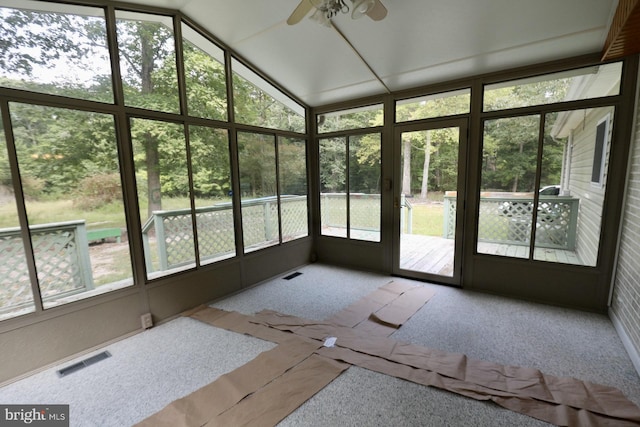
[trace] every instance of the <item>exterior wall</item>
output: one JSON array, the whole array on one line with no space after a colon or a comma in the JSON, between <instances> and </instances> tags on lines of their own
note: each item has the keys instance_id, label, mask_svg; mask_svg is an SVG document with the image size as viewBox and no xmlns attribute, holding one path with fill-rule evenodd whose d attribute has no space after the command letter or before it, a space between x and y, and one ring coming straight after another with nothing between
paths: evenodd
<instances>
[{"instance_id":1,"label":"exterior wall","mask_svg":"<svg viewBox=\"0 0 640 427\"><path fill-rule=\"evenodd\" d=\"M634 359L634 349L636 367L640 372L640 328L640 176L640 108L637 108L636 127L634 133L626 203L624 207L624 216L622 224L622 235L619 246L619 255L614 284L613 296L611 304L611 313L617 327L622 329L621 334L630 354Z\"/></svg>"},{"instance_id":2,"label":"exterior wall","mask_svg":"<svg viewBox=\"0 0 640 427\"><path fill-rule=\"evenodd\" d=\"M599 121L610 112L609 134L606 140L611 141L613 108L602 108L591 111L582 123L572 131L571 172L569 187L572 196L580 199L576 243L576 252L580 259L585 265L596 266L601 226L601 219L606 185L609 160L609 143L607 146L605 160L605 173L602 187L591 183L591 178L596 138L596 127Z\"/></svg>"}]
</instances>

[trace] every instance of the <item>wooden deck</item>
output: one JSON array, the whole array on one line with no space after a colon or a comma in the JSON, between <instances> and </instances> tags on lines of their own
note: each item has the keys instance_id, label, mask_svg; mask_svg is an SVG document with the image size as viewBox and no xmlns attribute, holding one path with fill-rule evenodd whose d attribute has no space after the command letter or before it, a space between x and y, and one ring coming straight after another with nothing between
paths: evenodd
<instances>
[{"instance_id":1,"label":"wooden deck","mask_svg":"<svg viewBox=\"0 0 640 427\"><path fill-rule=\"evenodd\" d=\"M400 268L414 271L445 276L449 277L453 277L454 252L454 240L440 237L426 236L414 234L402 234L400 241Z\"/></svg>"},{"instance_id":2,"label":"wooden deck","mask_svg":"<svg viewBox=\"0 0 640 427\"><path fill-rule=\"evenodd\" d=\"M453 276L454 256L454 240L436 236L426 236L415 234L402 234L400 240L400 269L451 277ZM480 242L478 246L478 253L528 259L529 246ZM575 252L566 250L542 248L535 248L534 259L542 261L579 265L584 265ZM353 230L352 238L362 240L379 241L380 232L359 231ZM322 234L337 237L346 237L346 230L342 228L324 228Z\"/></svg>"},{"instance_id":3,"label":"wooden deck","mask_svg":"<svg viewBox=\"0 0 640 427\"><path fill-rule=\"evenodd\" d=\"M451 277L453 276L454 240L440 237L416 235L412 234L403 234L401 238L400 257L400 268L408 270ZM478 246L479 253L520 258L528 258L529 247L525 246L480 242ZM542 248L536 248L534 254L534 260L579 265L583 264L575 252L565 250Z\"/></svg>"}]
</instances>

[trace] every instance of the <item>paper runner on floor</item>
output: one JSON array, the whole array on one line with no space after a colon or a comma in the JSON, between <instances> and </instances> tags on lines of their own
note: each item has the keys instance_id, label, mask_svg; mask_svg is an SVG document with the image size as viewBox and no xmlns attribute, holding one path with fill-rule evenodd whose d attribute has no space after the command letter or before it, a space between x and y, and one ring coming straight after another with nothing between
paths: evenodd
<instances>
[{"instance_id":1,"label":"paper runner on floor","mask_svg":"<svg viewBox=\"0 0 640 427\"><path fill-rule=\"evenodd\" d=\"M217 327L278 343L277 347L261 354L248 363L189 395L172 403L140 424L146 426L275 425L352 365L449 391L478 400L490 400L505 408L558 425L640 425L640 409L615 388L585 382L571 378L560 378L546 375L535 369L512 367L471 359L463 355L447 353L387 338L404 323L435 294L430 289L420 286L390 282L324 321L309 320L265 310L253 316L206 307L189 313L192 317ZM327 337L335 337L335 343L330 348L322 345Z\"/></svg>"}]
</instances>

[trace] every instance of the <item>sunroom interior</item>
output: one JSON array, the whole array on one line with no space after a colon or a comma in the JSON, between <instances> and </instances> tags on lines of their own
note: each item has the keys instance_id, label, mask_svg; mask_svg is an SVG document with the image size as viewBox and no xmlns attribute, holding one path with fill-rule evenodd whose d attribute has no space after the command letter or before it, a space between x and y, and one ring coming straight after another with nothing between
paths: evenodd
<instances>
[{"instance_id":1,"label":"sunroom interior","mask_svg":"<svg viewBox=\"0 0 640 427\"><path fill-rule=\"evenodd\" d=\"M0 86L0 103L3 144L0 153L0 383L12 381L51 364L143 330L140 317L149 314L156 325L189 310L315 261L600 313L608 313L636 368L640 372L640 179L640 133L638 126L638 52L609 49L624 32L624 15L633 13L633 1L535 2L525 6L491 0L433 5L421 1L387 2L388 16L380 21L336 15L326 28L308 18L291 27L285 22L297 3L289 0L247 2L143 0L129 2L0 0L0 30L3 34Z\"/></svg>"}]
</instances>

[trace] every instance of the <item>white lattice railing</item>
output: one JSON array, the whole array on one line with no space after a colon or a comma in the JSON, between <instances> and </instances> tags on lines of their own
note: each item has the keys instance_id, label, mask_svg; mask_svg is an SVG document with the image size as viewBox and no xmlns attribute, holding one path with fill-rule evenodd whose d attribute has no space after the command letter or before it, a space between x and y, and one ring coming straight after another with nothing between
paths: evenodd
<instances>
[{"instance_id":1,"label":"white lattice railing","mask_svg":"<svg viewBox=\"0 0 640 427\"><path fill-rule=\"evenodd\" d=\"M195 257L191 209L155 211L142 227L146 266L148 273L170 269L193 263ZM228 202L195 209L195 218L197 226L198 246L201 262L213 259L233 256L236 251L232 204ZM244 244L245 248L260 245L266 242L279 242L278 225L278 210L277 197L273 196L242 201L242 220ZM307 215L307 196L281 196L282 236L284 241L308 234ZM155 240L155 251L151 248Z\"/></svg>"},{"instance_id":2,"label":"white lattice railing","mask_svg":"<svg viewBox=\"0 0 640 427\"><path fill-rule=\"evenodd\" d=\"M480 200L478 241L528 246L530 243L534 204L532 195L521 196L515 195L502 196L496 195L481 196ZM579 199L565 196L540 196L537 214L535 242L537 247L571 250L575 248ZM445 216L444 237L453 238L455 227L456 195L446 195L444 199L444 212Z\"/></svg>"},{"instance_id":3,"label":"white lattice railing","mask_svg":"<svg viewBox=\"0 0 640 427\"><path fill-rule=\"evenodd\" d=\"M351 229L367 231L380 231L380 194L349 193L349 205ZM321 223L323 227L338 228L346 228L347 214L347 210L346 193L320 193L321 205Z\"/></svg>"},{"instance_id":4,"label":"white lattice railing","mask_svg":"<svg viewBox=\"0 0 640 427\"><path fill-rule=\"evenodd\" d=\"M76 293L90 290L94 288L85 224L84 220L30 226L31 237L41 295L44 302ZM21 308L30 305L33 299L30 279L27 267L23 240L19 227L0 229L0 313Z\"/></svg>"}]
</instances>

